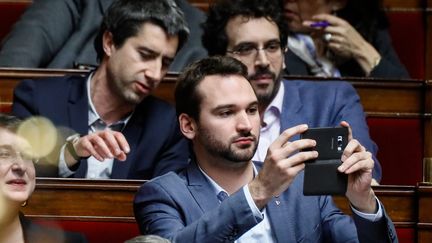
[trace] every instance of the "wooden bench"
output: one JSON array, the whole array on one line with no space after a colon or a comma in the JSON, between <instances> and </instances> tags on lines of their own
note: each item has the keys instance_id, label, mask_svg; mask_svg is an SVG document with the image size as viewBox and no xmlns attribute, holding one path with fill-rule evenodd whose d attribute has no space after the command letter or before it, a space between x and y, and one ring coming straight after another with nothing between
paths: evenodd
<instances>
[{"instance_id":1,"label":"wooden bench","mask_svg":"<svg viewBox=\"0 0 432 243\"><path fill-rule=\"evenodd\" d=\"M36 188L26 207L23 208L24 214L40 223L52 225L73 231L78 231L84 233L90 242L121 242L139 234L133 213L133 198L140 185L146 181L128 180L102 180L66 179L38 178ZM374 188L378 196L395 224L400 242L416 242L417 236L417 227L419 227L419 234L425 242L432 240L431 228L432 196L432 187L424 185L418 189L414 186L378 186ZM346 198L336 196L335 200L338 206L346 213L351 213ZM417 203L421 203L420 211L428 213L428 218L422 218L418 221L418 210ZM417 195L418 190L426 196L419 201Z\"/></svg>"},{"instance_id":2,"label":"wooden bench","mask_svg":"<svg viewBox=\"0 0 432 243\"><path fill-rule=\"evenodd\" d=\"M422 80L397 80L375 79L352 79L348 80L357 90L366 113L371 136L379 146L378 158L383 168L383 177L381 183L389 185L413 185L422 180L422 162L424 157L432 157L432 135L428 135L432 127L430 123L432 109L428 100L432 96L430 82ZM20 80L27 78L35 78L49 76L57 76L66 74L77 75L84 75L86 71L74 70L21 69L10 69L0 68L0 111L10 112L11 106L13 89ZM169 73L156 90L155 95L174 104L173 92L177 76L175 73ZM308 79L305 77L286 77L290 79Z\"/></svg>"}]
</instances>

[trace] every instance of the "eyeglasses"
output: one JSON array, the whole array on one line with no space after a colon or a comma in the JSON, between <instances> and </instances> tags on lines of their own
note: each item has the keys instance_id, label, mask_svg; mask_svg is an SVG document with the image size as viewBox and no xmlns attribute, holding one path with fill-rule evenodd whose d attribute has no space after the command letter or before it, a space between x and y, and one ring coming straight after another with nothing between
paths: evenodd
<instances>
[{"instance_id":1,"label":"eyeglasses","mask_svg":"<svg viewBox=\"0 0 432 243\"><path fill-rule=\"evenodd\" d=\"M13 149L8 146L4 146L6 147L0 147L0 163L4 163L6 162L13 163L19 161L17 160L21 160L25 162L32 162L37 163L37 160L31 156L27 153L19 152Z\"/></svg>"},{"instance_id":2,"label":"eyeglasses","mask_svg":"<svg viewBox=\"0 0 432 243\"><path fill-rule=\"evenodd\" d=\"M278 41L270 41L263 46L265 47L260 48L255 45L256 44L250 43L241 44L237 46L232 50L227 50L227 53L230 53L236 55L241 58L245 59L249 61L257 57L258 51L263 50L269 59L273 60L281 56L282 53L281 48L281 43Z\"/></svg>"}]
</instances>

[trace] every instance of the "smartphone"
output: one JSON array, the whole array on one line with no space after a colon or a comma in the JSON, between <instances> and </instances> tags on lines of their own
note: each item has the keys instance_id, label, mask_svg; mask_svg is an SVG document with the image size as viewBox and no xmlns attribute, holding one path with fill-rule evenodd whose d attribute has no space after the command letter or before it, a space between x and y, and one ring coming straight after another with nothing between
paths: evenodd
<instances>
[{"instance_id":1,"label":"smartphone","mask_svg":"<svg viewBox=\"0 0 432 243\"><path fill-rule=\"evenodd\" d=\"M319 153L316 159L307 161L305 165L304 178L304 186L303 191L304 195L343 195L346 193L348 177L345 173L340 173L337 169L341 164L341 157L345 148L348 143L348 127L326 127L322 128L310 128L301 135L302 139L308 138L316 141L316 147L307 150L315 150Z\"/></svg>"}]
</instances>

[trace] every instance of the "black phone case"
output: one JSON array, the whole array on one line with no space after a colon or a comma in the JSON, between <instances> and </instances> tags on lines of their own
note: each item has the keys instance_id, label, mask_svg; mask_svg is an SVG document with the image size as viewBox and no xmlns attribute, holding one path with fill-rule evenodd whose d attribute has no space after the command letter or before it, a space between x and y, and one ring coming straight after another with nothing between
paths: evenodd
<instances>
[{"instance_id":1,"label":"black phone case","mask_svg":"<svg viewBox=\"0 0 432 243\"><path fill-rule=\"evenodd\" d=\"M337 169L341 163L340 159L345 148L348 142L348 128L344 127L338 127L334 128L311 128L301 135L301 138L308 138L316 140L317 144L313 150L317 150L319 154L318 159L307 161L305 165L303 195L343 195L346 193L348 177L346 174L340 173Z\"/></svg>"}]
</instances>

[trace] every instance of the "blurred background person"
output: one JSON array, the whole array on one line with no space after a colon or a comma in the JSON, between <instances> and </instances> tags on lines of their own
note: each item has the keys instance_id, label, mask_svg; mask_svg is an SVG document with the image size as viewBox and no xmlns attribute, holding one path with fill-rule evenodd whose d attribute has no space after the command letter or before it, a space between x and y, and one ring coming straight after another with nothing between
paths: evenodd
<instances>
[{"instance_id":1,"label":"blurred background person","mask_svg":"<svg viewBox=\"0 0 432 243\"><path fill-rule=\"evenodd\" d=\"M0 48L0 66L5 67L50 68L92 68L98 65L97 55L93 45L105 12L114 0L34 0L33 2L3 41ZM198 25L206 19L204 13L190 4L187 0L174 0L183 12L190 31L189 39L180 51L170 67L170 71L179 71L187 64L206 56L206 52L201 43L201 29Z\"/></svg>"},{"instance_id":2,"label":"blurred background person","mask_svg":"<svg viewBox=\"0 0 432 243\"><path fill-rule=\"evenodd\" d=\"M281 0L283 5L285 17L287 19L290 32L288 39L288 49L285 55L285 71L290 75L308 75L328 77L352 76L367 77L381 77L410 78L407 70L401 63L392 45L390 36L388 32L388 22L382 7L382 0Z\"/></svg>"},{"instance_id":3,"label":"blurred background person","mask_svg":"<svg viewBox=\"0 0 432 243\"><path fill-rule=\"evenodd\" d=\"M25 139L17 135L16 131L20 123L18 119L14 117L5 115L0 113L0 242L12 242L16 243L27 242L49 242L86 242L83 236L77 233L63 232L60 230L41 226L33 223L23 215L19 210L26 205L28 200L35 188L35 169L31 155L31 146Z\"/></svg>"}]
</instances>

